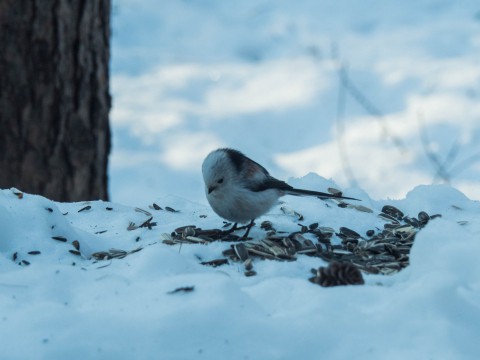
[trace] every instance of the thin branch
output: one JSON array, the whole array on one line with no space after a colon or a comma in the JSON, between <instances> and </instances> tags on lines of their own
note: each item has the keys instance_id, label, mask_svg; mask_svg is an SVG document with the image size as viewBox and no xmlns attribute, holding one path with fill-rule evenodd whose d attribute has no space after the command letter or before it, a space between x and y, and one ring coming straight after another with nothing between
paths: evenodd
<instances>
[{"instance_id":1,"label":"thin branch","mask_svg":"<svg viewBox=\"0 0 480 360\"><path fill-rule=\"evenodd\" d=\"M339 90L337 104L336 121L337 141L338 149L343 171L348 180L350 186L355 188L358 184L356 179L352 168L349 161L348 155L346 151L345 136L345 126L344 117L346 106L346 83L348 83L348 78L346 74L347 70L345 65L342 64L339 70L339 79L340 77Z\"/></svg>"},{"instance_id":2,"label":"thin branch","mask_svg":"<svg viewBox=\"0 0 480 360\"><path fill-rule=\"evenodd\" d=\"M442 164L435 153L429 149L430 140L426 131L425 128L422 113L418 113L417 119L419 126L419 133L422 146L424 152L430 162L436 171L435 178L440 177L445 183L450 183L451 177L449 172L445 169L444 165L446 162ZM452 148L450 152L452 152ZM447 158L449 157L447 154Z\"/></svg>"},{"instance_id":3,"label":"thin branch","mask_svg":"<svg viewBox=\"0 0 480 360\"><path fill-rule=\"evenodd\" d=\"M354 99L371 115L377 120L382 130L383 135L387 138L389 138L400 153L403 154L407 152L407 148L401 139L395 135L391 133L387 126L385 118L381 111L355 86L349 78L347 73L344 71L340 73L340 79L342 83L345 88Z\"/></svg>"},{"instance_id":4,"label":"thin branch","mask_svg":"<svg viewBox=\"0 0 480 360\"><path fill-rule=\"evenodd\" d=\"M456 174L457 175L461 172L467 169L467 168L480 161L480 152L479 152L472 155L461 162L459 163L455 166L451 168L451 172Z\"/></svg>"}]
</instances>

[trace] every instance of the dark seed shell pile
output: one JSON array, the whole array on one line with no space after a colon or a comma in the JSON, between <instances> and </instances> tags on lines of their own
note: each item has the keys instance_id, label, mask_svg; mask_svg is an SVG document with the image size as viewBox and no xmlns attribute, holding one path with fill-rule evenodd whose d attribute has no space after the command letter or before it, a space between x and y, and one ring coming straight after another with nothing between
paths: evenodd
<instances>
[{"instance_id":1,"label":"dark seed shell pile","mask_svg":"<svg viewBox=\"0 0 480 360\"><path fill-rule=\"evenodd\" d=\"M287 233L276 230L270 221L262 222L260 227L267 232L265 239L238 242L241 238L231 233L217 229L204 230L193 225L177 228L163 243L171 245L186 243L207 244L214 241L234 242L223 254L224 258L203 262L204 265L217 266L228 263L228 260L245 263L245 275L250 276L253 271L251 259L267 259L285 261L295 261L298 255L305 255L318 257L330 263L349 264L366 273L390 275L397 272L409 265L409 254L417 233L422 228L431 220L442 215L430 215L423 211L418 214L417 218L407 216L400 210L390 205L385 205L379 215L385 222L383 229L369 229L364 236L353 230L346 227L340 227L338 231L330 227L320 226L318 222L307 226L300 224L299 232ZM342 279L351 279L346 275L354 273L351 267L345 268L334 265L328 270L315 270L317 275L315 283L330 283L331 275L343 271ZM331 239L335 236L341 240L341 244L332 244Z\"/></svg>"}]
</instances>

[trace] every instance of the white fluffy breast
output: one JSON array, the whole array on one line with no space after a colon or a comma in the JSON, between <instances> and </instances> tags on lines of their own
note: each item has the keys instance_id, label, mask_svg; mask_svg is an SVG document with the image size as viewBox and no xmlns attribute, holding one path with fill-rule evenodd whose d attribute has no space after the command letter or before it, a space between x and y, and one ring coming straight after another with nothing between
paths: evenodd
<instances>
[{"instance_id":1,"label":"white fluffy breast","mask_svg":"<svg viewBox=\"0 0 480 360\"><path fill-rule=\"evenodd\" d=\"M268 212L277 201L280 195L279 191L274 189L258 192L253 192L247 189L241 188L236 188L235 190L230 192L227 196L223 196L223 194L214 192L210 194L207 193L207 198L213 210L221 217L230 221L241 223L246 223Z\"/></svg>"}]
</instances>

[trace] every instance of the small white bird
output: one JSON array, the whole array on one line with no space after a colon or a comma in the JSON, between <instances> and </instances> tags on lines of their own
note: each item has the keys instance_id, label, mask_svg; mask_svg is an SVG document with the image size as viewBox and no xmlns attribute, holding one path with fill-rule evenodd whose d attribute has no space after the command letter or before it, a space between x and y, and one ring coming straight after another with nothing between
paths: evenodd
<instances>
[{"instance_id":1,"label":"small white bird","mask_svg":"<svg viewBox=\"0 0 480 360\"><path fill-rule=\"evenodd\" d=\"M205 159L202 165L202 171L207 199L213 210L221 217L235 223L230 231L234 231L237 227L237 223L245 223L250 222L243 237L247 237L255 219L268 212L281 196L287 195L303 195L314 196L324 199L331 198L357 200L353 198L339 196L326 193L294 188L286 183L271 176L266 169L237 150L226 148L221 148L210 153Z\"/></svg>"}]
</instances>

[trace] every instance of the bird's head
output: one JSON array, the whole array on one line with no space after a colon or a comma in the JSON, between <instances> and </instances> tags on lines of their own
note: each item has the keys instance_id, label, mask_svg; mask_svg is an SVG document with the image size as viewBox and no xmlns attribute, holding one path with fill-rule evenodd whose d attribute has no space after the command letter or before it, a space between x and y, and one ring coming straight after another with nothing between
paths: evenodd
<instances>
[{"instance_id":1,"label":"bird's head","mask_svg":"<svg viewBox=\"0 0 480 360\"><path fill-rule=\"evenodd\" d=\"M212 196L217 197L221 195L233 180L237 171L237 170L232 163L227 153L221 149L212 152L206 157L202 165L202 171L207 197Z\"/></svg>"}]
</instances>

